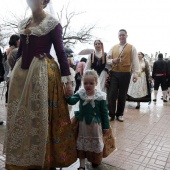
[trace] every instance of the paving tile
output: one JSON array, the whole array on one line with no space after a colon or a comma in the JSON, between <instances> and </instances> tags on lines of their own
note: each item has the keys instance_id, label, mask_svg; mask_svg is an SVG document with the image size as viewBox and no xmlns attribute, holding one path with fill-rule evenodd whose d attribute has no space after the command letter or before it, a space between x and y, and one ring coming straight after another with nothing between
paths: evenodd
<instances>
[{"instance_id":1,"label":"paving tile","mask_svg":"<svg viewBox=\"0 0 170 170\"><path fill-rule=\"evenodd\" d=\"M135 109L136 103L130 102L126 103L124 119L126 120L122 123L115 121L111 122L111 127L112 127L115 138L117 150L108 157L103 159L102 164L95 170L158 170L170 170L170 111L170 101L165 104L159 99L157 103L152 103L149 105L146 103L141 103L141 107L139 110ZM0 126L0 170L5 170L5 155L2 154L3 148L4 136L6 125L2 125L4 126ZM2 119L6 121L6 108L4 104L4 95L0 101L0 120ZM78 161L67 168L63 168L63 170L75 170L80 166ZM86 170L92 170L91 164L86 161ZM69 108L71 114L73 112L70 106ZM161 91L159 91L158 95L161 96Z\"/></svg>"}]
</instances>

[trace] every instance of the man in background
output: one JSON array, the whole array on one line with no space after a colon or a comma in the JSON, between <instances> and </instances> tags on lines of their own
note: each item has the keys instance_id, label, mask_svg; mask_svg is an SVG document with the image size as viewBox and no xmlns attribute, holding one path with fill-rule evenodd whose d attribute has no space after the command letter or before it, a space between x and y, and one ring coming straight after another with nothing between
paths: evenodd
<instances>
[{"instance_id":1,"label":"man in background","mask_svg":"<svg viewBox=\"0 0 170 170\"><path fill-rule=\"evenodd\" d=\"M109 64L112 66L111 77L110 83L107 95L108 99L108 103L109 115L111 118L111 120L114 120L116 115L117 120L121 122L125 121L124 120L123 117L126 99L128 89L131 76L131 70L134 74L133 81L136 82L137 80L137 74L139 70L139 61L135 47L132 45L127 43L127 37L128 37L126 29L122 29L118 31L119 44L113 46L109 52L107 56L107 64Z\"/></svg>"}]
</instances>

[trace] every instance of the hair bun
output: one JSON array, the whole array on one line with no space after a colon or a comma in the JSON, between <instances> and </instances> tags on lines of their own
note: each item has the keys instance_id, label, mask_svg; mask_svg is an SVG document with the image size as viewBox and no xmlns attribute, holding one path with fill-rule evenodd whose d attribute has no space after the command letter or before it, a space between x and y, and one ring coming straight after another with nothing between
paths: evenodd
<instances>
[{"instance_id":1,"label":"hair bun","mask_svg":"<svg viewBox=\"0 0 170 170\"><path fill-rule=\"evenodd\" d=\"M51 1L49 0L44 0L44 3L47 4Z\"/></svg>"}]
</instances>

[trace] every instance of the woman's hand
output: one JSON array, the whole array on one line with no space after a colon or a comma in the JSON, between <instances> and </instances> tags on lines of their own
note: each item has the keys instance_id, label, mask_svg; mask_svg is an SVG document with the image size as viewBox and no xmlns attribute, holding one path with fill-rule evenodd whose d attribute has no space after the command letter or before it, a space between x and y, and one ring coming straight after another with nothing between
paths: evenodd
<instances>
[{"instance_id":1,"label":"woman's hand","mask_svg":"<svg viewBox=\"0 0 170 170\"><path fill-rule=\"evenodd\" d=\"M134 76L133 79L134 84L137 80L137 76Z\"/></svg>"},{"instance_id":2,"label":"woman's hand","mask_svg":"<svg viewBox=\"0 0 170 170\"><path fill-rule=\"evenodd\" d=\"M72 82L68 82L67 84L66 82L65 91L65 97L68 98L74 94L73 91Z\"/></svg>"}]
</instances>

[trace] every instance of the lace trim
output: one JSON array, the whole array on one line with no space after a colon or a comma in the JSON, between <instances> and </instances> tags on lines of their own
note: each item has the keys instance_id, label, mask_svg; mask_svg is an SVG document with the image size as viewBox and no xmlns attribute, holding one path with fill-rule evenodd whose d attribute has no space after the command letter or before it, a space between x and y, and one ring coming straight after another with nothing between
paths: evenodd
<instances>
[{"instance_id":1,"label":"lace trim","mask_svg":"<svg viewBox=\"0 0 170 170\"><path fill-rule=\"evenodd\" d=\"M101 91L97 89L95 89L95 93L93 98L95 99L93 100L106 100L106 93ZM85 90L86 89L81 89L77 92L82 100L85 100L88 96Z\"/></svg>"},{"instance_id":2,"label":"lace trim","mask_svg":"<svg viewBox=\"0 0 170 170\"><path fill-rule=\"evenodd\" d=\"M97 89L95 89L95 94L92 96L88 96L85 90L86 89L81 89L76 93L78 93L81 99L85 101L84 102L83 105L87 105L85 104L90 103L94 109L95 105L95 102L93 101L97 100L101 101L102 100L106 100L106 93L101 91Z\"/></svg>"},{"instance_id":3,"label":"lace trim","mask_svg":"<svg viewBox=\"0 0 170 170\"><path fill-rule=\"evenodd\" d=\"M22 70L20 67L21 63L21 59L17 62L14 68L13 73L14 73L11 77L11 85L9 91L10 98L9 98L7 122L6 135L4 149L5 154L6 152L6 163L19 166L30 166L32 165L43 166L44 164L46 149L46 142L48 131L48 77L47 64L46 60L39 60L38 58L34 58L29 70L29 71ZM15 91L12 91L14 87Z\"/></svg>"},{"instance_id":4,"label":"lace trim","mask_svg":"<svg viewBox=\"0 0 170 170\"><path fill-rule=\"evenodd\" d=\"M75 72L71 67L70 70L71 75L67 76L62 76L62 79L61 79L63 83L72 82L76 81L75 80Z\"/></svg>"},{"instance_id":5,"label":"lace trim","mask_svg":"<svg viewBox=\"0 0 170 170\"><path fill-rule=\"evenodd\" d=\"M92 152L99 153L103 151L104 145L102 139L103 138L97 138L79 137L77 141L77 149L79 150L88 151Z\"/></svg>"},{"instance_id":6,"label":"lace trim","mask_svg":"<svg viewBox=\"0 0 170 170\"><path fill-rule=\"evenodd\" d=\"M31 32L30 35L34 35L39 36L45 35L47 34L56 27L57 24L58 26L59 21L52 17L51 15L47 14L46 15L46 16L42 22L37 26L35 27L31 27L29 28ZM25 29L28 22L29 22L30 18L27 18L22 21L21 22L19 25L19 33L22 34L26 35L25 33Z\"/></svg>"}]
</instances>

